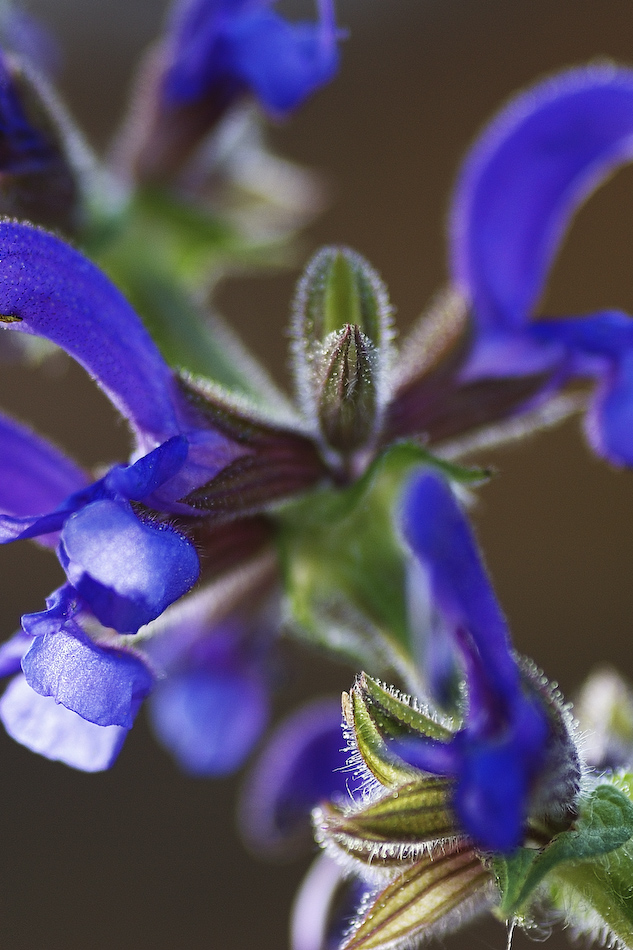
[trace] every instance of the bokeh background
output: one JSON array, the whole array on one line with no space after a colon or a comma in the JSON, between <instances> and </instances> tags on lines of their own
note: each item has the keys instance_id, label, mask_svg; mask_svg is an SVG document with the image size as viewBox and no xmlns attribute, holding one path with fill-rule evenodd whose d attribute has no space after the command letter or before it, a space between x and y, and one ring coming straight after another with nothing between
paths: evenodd
<instances>
[{"instance_id":1,"label":"bokeh background","mask_svg":"<svg viewBox=\"0 0 633 950\"><path fill-rule=\"evenodd\" d=\"M626 0L338 0L340 22L349 29L340 77L272 136L279 150L322 171L330 185L331 206L306 236L306 254L320 243L342 242L356 247L373 262L389 285L401 328L410 324L446 280L444 213L460 157L482 124L510 94L550 71L604 56L627 62L633 58L633 5ZM182 777L141 721L133 730L116 766L107 774L87 776L37 758L0 733L0 946L5 950L161 950L212 948L284 950L289 906L306 864L269 867L248 857L234 829L235 781L209 782ZM615 663L633 677L633 587L630 564L633 553L633 476L609 469L589 455L575 420L555 431L481 458L501 473L483 492L475 516L481 542L519 650L532 656L570 697L588 671L601 660ZM56 32L65 54L61 90L95 146L102 147L117 123L137 52L156 34L165 5L157 0L31 0L29 7ZM620 173L582 209L554 270L542 309L550 313L579 312L595 307L621 307L633 313L633 168ZM73 367L63 374L3 366L0 372L0 405L59 440L84 463L93 464L124 455L128 439L105 400ZM281 380L286 379L286 321L296 272L263 278L245 277L227 282L220 292L220 306ZM25 542L0 551L1 637L12 634L23 611L36 610L60 579L55 559ZM297 700L303 690L336 692L350 684L349 670L289 654L279 708ZM443 942L446 947L505 948L506 935L500 925L488 922ZM556 934L551 949L568 946L565 935ZM527 947L527 937L515 935L514 947Z\"/></svg>"}]
</instances>

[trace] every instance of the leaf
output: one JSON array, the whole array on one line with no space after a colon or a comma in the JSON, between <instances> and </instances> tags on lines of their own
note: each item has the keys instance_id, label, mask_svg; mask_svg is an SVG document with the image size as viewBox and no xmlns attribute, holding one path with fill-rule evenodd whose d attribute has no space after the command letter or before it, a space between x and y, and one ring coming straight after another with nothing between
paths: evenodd
<instances>
[{"instance_id":1,"label":"leaf","mask_svg":"<svg viewBox=\"0 0 633 950\"><path fill-rule=\"evenodd\" d=\"M570 925L577 931L611 945L617 941L627 948L633 948L633 838L629 837L621 846L583 861L563 863L556 867L550 876L550 897L555 906L564 912ZM631 808L633 773L620 773L610 777L610 788L620 793ZM622 839L630 828L630 811L621 809L614 797L611 818L616 823L619 814L624 816L620 828ZM616 841L617 823L610 842Z\"/></svg>"},{"instance_id":2,"label":"leaf","mask_svg":"<svg viewBox=\"0 0 633 950\"><path fill-rule=\"evenodd\" d=\"M435 929L441 930L450 929L451 918L455 911L455 923L463 924L465 912L474 913L486 899L491 877L473 850L459 850L433 857L426 856L404 871L363 909L350 934L341 946L341 950L378 950L386 946L392 950L404 946L412 946L418 937L429 935Z\"/></svg>"},{"instance_id":3,"label":"leaf","mask_svg":"<svg viewBox=\"0 0 633 950\"><path fill-rule=\"evenodd\" d=\"M520 912L544 878L560 865L569 862L575 863L607 854L623 846L633 835L633 805L622 792L610 784L599 784L580 803L580 813L572 830L562 832L555 836L549 845L541 851L521 849L509 858L497 857L494 862L495 870L502 895L499 914L507 919Z\"/></svg>"}]
</instances>

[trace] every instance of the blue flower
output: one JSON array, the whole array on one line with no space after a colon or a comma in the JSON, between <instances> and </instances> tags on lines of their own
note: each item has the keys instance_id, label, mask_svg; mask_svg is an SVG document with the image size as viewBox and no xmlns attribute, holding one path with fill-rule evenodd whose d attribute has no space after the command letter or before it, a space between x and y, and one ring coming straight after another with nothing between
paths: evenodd
<instances>
[{"instance_id":1,"label":"blue flower","mask_svg":"<svg viewBox=\"0 0 633 950\"><path fill-rule=\"evenodd\" d=\"M169 182L175 178L211 131L215 129L230 108L251 96L271 117L284 118L336 75L339 59L337 46L340 35L334 20L333 0L318 0L319 21L291 23L272 9L275 0L176 0L163 40L149 52L141 70L128 120L124 124L118 144L116 160L124 174L145 182Z\"/></svg>"},{"instance_id":2,"label":"blue flower","mask_svg":"<svg viewBox=\"0 0 633 950\"><path fill-rule=\"evenodd\" d=\"M99 771L113 765L143 700L150 695L149 714L156 734L186 773L215 777L232 773L243 764L270 718L268 674L271 630L261 611L261 595L254 591L248 599L248 610L217 616L224 597L213 584L177 602L137 638L120 638L98 624L68 584L47 599L48 611L23 617L23 630L0 647L0 677L13 676L0 702L0 720L12 737L35 752L85 771ZM249 588L248 573L241 571L239 589L245 597Z\"/></svg>"},{"instance_id":3,"label":"blue flower","mask_svg":"<svg viewBox=\"0 0 633 950\"><path fill-rule=\"evenodd\" d=\"M204 589L171 608L156 625L157 633L145 643L144 650L158 675L149 706L150 721L157 739L165 746L185 772L196 776L217 777L232 773L243 764L268 723L270 712L269 682L270 650L273 633L265 605L255 591L249 598L242 582L240 590L241 609L219 619L213 616L217 597L213 589Z\"/></svg>"},{"instance_id":4,"label":"blue flower","mask_svg":"<svg viewBox=\"0 0 633 950\"><path fill-rule=\"evenodd\" d=\"M251 848L266 855L286 856L299 852L311 843L310 813L320 802L333 798L349 798L354 789L354 781L347 763L348 754L342 734L340 700L321 697L306 703L281 722L272 733L246 779L240 807L240 821L242 833Z\"/></svg>"},{"instance_id":5,"label":"blue flower","mask_svg":"<svg viewBox=\"0 0 633 950\"><path fill-rule=\"evenodd\" d=\"M39 71L33 74L21 60L0 50L0 172L3 182L0 207L1 215L23 218L73 234L79 227L83 213L80 174L76 166L77 162L67 134L53 104L54 100ZM0 32L4 24L0 10Z\"/></svg>"},{"instance_id":6,"label":"blue flower","mask_svg":"<svg viewBox=\"0 0 633 950\"><path fill-rule=\"evenodd\" d=\"M26 747L46 757L89 772L110 768L117 757L142 701L151 689L154 681L153 672L137 652L127 647L96 644L79 625L83 617L78 613L47 633L42 630L35 637L21 632L0 647L0 676L13 676L0 701L0 719L9 735Z\"/></svg>"},{"instance_id":7,"label":"blue flower","mask_svg":"<svg viewBox=\"0 0 633 950\"><path fill-rule=\"evenodd\" d=\"M545 760L546 745L551 739L547 716L536 698L526 692L504 619L480 559L472 533L447 484L432 473L415 476L410 484L403 503L403 535L428 577L431 600L441 617L444 632L451 637L462 661L467 689L467 707L463 726L449 742L418 738L393 743L399 756L422 771L449 776L455 780L454 804L461 826L481 849L509 853L520 844L527 815L528 801Z\"/></svg>"},{"instance_id":8,"label":"blue flower","mask_svg":"<svg viewBox=\"0 0 633 950\"><path fill-rule=\"evenodd\" d=\"M297 107L314 91L332 79L338 67L337 37L332 0L320 0L320 22L292 24L271 9L272 3L267 0L181 0L173 11L168 43L168 62L163 81L163 95L167 106L188 106L208 100L218 99L227 102L250 89L265 109L274 115L283 115Z\"/></svg>"},{"instance_id":9,"label":"blue flower","mask_svg":"<svg viewBox=\"0 0 633 950\"><path fill-rule=\"evenodd\" d=\"M589 193L619 167L633 158L633 71L606 65L570 71L547 81L514 100L485 130L464 163L454 200L451 219L451 257L453 280L470 307L474 339L462 376L469 381L542 375L541 393L546 394L575 378L595 378L598 384L586 422L587 435L595 450L616 464L633 464L633 321L621 312L607 310L583 316L531 320L550 268L574 212Z\"/></svg>"},{"instance_id":10,"label":"blue flower","mask_svg":"<svg viewBox=\"0 0 633 950\"><path fill-rule=\"evenodd\" d=\"M0 415L0 544L32 537L55 549L68 581L48 599L46 610L22 618L30 646L21 662L28 687L96 727L126 731L154 680L154 665L118 634L133 634L157 618L195 584L200 568L193 536L203 535L206 553L225 549L228 566L262 544L262 531L246 517L230 526L234 550L228 547L222 522L248 513L319 479L322 469L312 445L296 432L259 423L225 404L219 406L182 380L167 366L136 314L108 279L84 257L50 234L25 225L3 222L0 228L0 328L41 336L60 346L86 368L128 422L135 439L131 463L113 466L96 482L56 448L13 420ZM5 724L10 717L12 734L32 728L25 686L12 685L3 703ZM121 732L109 732L112 742L106 743L101 732L96 753L88 737L95 731L82 726L90 768L105 767L120 746ZM62 739L43 730L43 749L57 748ZM46 704L39 710L54 733L57 721ZM253 701L253 737L264 713ZM62 714L64 743L74 721ZM199 708L206 701L197 681ZM223 488L213 488L221 476ZM210 565L216 572L226 565Z\"/></svg>"},{"instance_id":11,"label":"blue flower","mask_svg":"<svg viewBox=\"0 0 633 950\"><path fill-rule=\"evenodd\" d=\"M568 71L536 86L511 102L484 131L467 156L459 177L450 215L450 269L455 297L445 298L422 322L405 349L396 377L383 440L423 433L434 444L542 408L573 380L595 381L595 390L585 418L586 435L595 451L617 465L633 465L633 320L621 311L607 310L580 316L533 318L551 266L575 211L592 190L633 156L633 71L606 65Z\"/></svg>"}]
</instances>

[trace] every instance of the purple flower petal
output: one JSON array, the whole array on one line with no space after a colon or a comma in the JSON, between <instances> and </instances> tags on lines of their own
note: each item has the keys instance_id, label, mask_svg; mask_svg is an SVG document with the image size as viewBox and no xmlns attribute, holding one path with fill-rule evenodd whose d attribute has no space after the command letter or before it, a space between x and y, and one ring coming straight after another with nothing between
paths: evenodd
<instances>
[{"instance_id":1,"label":"purple flower petal","mask_svg":"<svg viewBox=\"0 0 633 950\"><path fill-rule=\"evenodd\" d=\"M64 625L68 621L72 620L84 606L81 601L75 589L69 584L65 584L46 598L46 610L23 615L21 621L24 632L31 637L57 633Z\"/></svg>"},{"instance_id":2,"label":"purple flower petal","mask_svg":"<svg viewBox=\"0 0 633 950\"><path fill-rule=\"evenodd\" d=\"M220 776L230 774L241 766L266 726L269 715L268 693L259 677L246 673L192 669L173 674L158 684L150 702L150 712L155 733L185 771L195 775L208 776Z\"/></svg>"},{"instance_id":3,"label":"purple flower petal","mask_svg":"<svg viewBox=\"0 0 633 950\"><path fill-rule=\"evenodd\" d=\"M307 23L291 24L272 12L264 11L237 18L225 29L225 37L235 73L243 79L266 109L273 114L282 115L298 107L311 93L331 80L337 71L339 62L335 32L324 38L322 26Z\"/></svg>"},{"instance_id":4,"label":"purple flower petal","mask_svg":"<svg viewBox=\"0 0 633 950\"><path fill-rule=\"evenodd\" d=\"M187 458L189 446L185 436L175 436L129 466L117 466L110 470L104 480L106 490L130 500L143 500L179 472Z\"/></svg>"},{"instance_id":5,"label":"purple flower petal","mask_svg":"<svg viewBox=\"0 0 633 950\"><path fill-rule=\"evenodd\" d=\"M17 676L10 684L0 700L0 718L8 734L19 743L48 758L87 772L101 771L110 767L116 759L127 734L127 729L117 726L97 726L55 702L53 698L40 695L32 690L23 676Z\"/></svg>"},{"instance_id":6,"label":"purple flower petal","mask_svg":"<svg viewBox=\"0 0 633 950\"><path fill-rule=\"evenodd\" d=\"M452 270L457 285L472 303L476 325L487 331L517 328L525 323L541 295L546 276L568 222L585 197L620 165L633 159L633 72L611 66L595 66L574 70L543 83L514 100L484 132L465 161L453 203L451 228Z\"/></svg>"},{"instance_id":7,"label":"purple flower petal","mask_svg":"<svg viewBox=\"0 0 633 950\"><path fill-rule=\"evenodd\" d=\"M461 759L454 742L443 742L429 737L417 737L404 738L390 742L390 749L394 752L408 764L422 771L454 778L459 775L461 764Z\"/></svg>"},{"instance_id":8,"label":"purple flower petal","mask_svg":"<svg viewBox=\"0 0 633 950\"><path fill-rule=\"evenodd\" d=\"M505 730L495 737L481 739L469 730L456 734L455 743L461 758L455 793L454 806L462 824L479 848L502 853L511 853L521 844L531 782L544 759L549 730L542 711L519 693L511 708L508 725Z\"/></svg>"},{"instance_id":9,"label":"purple flower petal","mask_svg":"<svg viewBox=\"0 0 633 950\"><path fill-rule=\"evenodd\" d=\"M30 646L32 642L32 636L20 631L0 646L0 677L4 677L21 672L21 661L23 656Z\"/></svg>"},{"instance_id":10,"label":"purple flower petal","mask_svg":"<svg viewBox=\"0 0 633 950\"><path fill-rule=\"evenodd\" d=\"M131 654L98 646L87 637L76 624L70 622L57 632L36 637L22 661L22 667L29 686L40 695L49 696L88 721L100 726L115 725L130 729L143 698L148 694L153 684L153 677L143 662Z\"/></svg>"},{"instance_id":11,"label":"purple flower petal","mask_svg":"<svg viewBox=\"0 0 633 950\"><path fill-rule=\"evenodd\" d=\"M530 329L530 336L539 343L554 344L566 351L569 373L598 376L599 384L585 422L588 439L595 451L617 465L633 465L633 318L623 313L612 310L582 318L549 319L535 323Z\"/></svg>"},{"instance_id":12,"label":"purple flower petal","mask_svg":"<svg viewBox=\"0 0 633 950\"><path fill-rule=\"evenodd\" d=\"M80 363L97 381L117 408L140 434L159 442L179 433L173 401L178 399L172 373L134 311L119 291L100 270L82 255L54 236L31 226L4 221L0 225L0 315L0 327L42 336L60 346Z\"/></svg>"},{"instance_id":13,"label":"purple flower petal","mask_svg":"<svg viewBox=\"0 0 633 950\"><path fill-rule=\"evenodd\" d=\"M313 863L307 873L296 896L292 911L290 941L291 950L324 950L326 943L327 923L331 907L336 893L344 879L345 873L338 863L326 854L321 854Z\"/></svg>"},{"instance_id":14,"label":"purple flower petal","mask_svg":"<svg viewBox=\"0 0 633 950\"><path fill-rule=\"evenodd\" d=\"M52 445L12 419L0 414L0 443L2 447L0 454L0 511L9 516L6 520L0 514L0 539L10 540L35 521L35 517L51 511L59 506L69 495L82 489L88 484L89 478L82 470ZM14 518L25 518L25 522L16 522Z\"/></svg>"},{"instance_id":15,"label":"purple flower petal","mask_svg":"<svg viewBox=\"0 0 633 950\"><path fill-rule=\"evenodd\" d=\"M620 465L633 466L633 351L625 354L605 373L594 397L591 407L585 417L585 428L588 439L596 453L609 459L613 464Z\"/></svg>"},{"instance_id":16,"label":"purple flower petal","mask_svg":"<svg viewBox=\"0 0 633 950\"><path fill-rule=\"evenodd\" d=\"M12 175L27 175L43 171L58 161L58 153L52 142L44 135L42 131L31 124L23 108L15 79L12 75L4 55L0 52L0 173Z\"/></svg>"},{"instance_id":17,"label":"purple flower petal","mask_svg":"<svg viewBox=\"0 0 633 950\"><path fill-rule=\"evenodd\" d=\"M403 501L402 528L404 536L429 576L431 595L453 630L464 629L468 631L481 658L482 675L488 677L505 695L512 695L518 686L518 672L511 651L507 626L483 566L473 535L448 486L441 478L429 473L422 473L411 480Z\"/></svg>"},{"instance_id":18,"label":"purple flower petal","mask_svg":"<svg viewBox=\"0 0 633 950\"><path fill-rule=\"evenodd\" d=\"M453 776L456 780L454 805L462 826L481 849L507 853L520 844L530 788L544 760L549 731L546 714L523 689L504 620L479 555L473 535L447 484L435 474L422 472L410 481L404 500L402 520L403 534L428 575L430 592L461 655L469 699L463 729L447 744L432 743L426 739L393 742L392 749L407 762L424 770Z\"/></svg>"},{"instance_id":19,"label":"purple flower petal","mask_svg":"<svg viewBox=\"0 0 633 950\"><path fill-rule=\"evenodd\" d=\"M313 863L307 873L296 896L292 911L290 939L290 950L338 950L349 931L349 927L364 899L374 888L360 878L347 878L344 869L326 854L321 854Z\"/></svg>"},{"instance_id":20,"label":"purple flower petal","mask_svg":"<svg viewBox=\"0 0 633 950\"><path fill-rule=\"evenodd\" d=\"M159 616L165 608L191 588L198 578L199 562L194 546L169 525L140 521L128 504L103 499L88 505L70 517L62 529L60 559L70 581L103 624L120 632L132 632Z\"/></svg>"},{"instance_id":21,"label":"purple flower petal","mask_svg":"<svg viewBox=\"0 0 633 950\"><path fill-rule=\"evenodd\" d=\"M262 852L285 854L301 847L310 840L310 813L319 802L338 794L348 797L353 778L346 766L348 755L342 735L340 701L333 699L320 699L307 704L284 720L268 740L246 783L241 809L242 830L249 843Z\"/></svg>"},{"instance_id":22,"label":"purple flower petal","mask_svg":"<svg viewBox=\"0 0 633 950\"><path fill-rule=\"evenodd\" d=\"M321 20L317 23L290 23L270 10L272 0L256 0L255 4L236 0L220 3L209 0L192 0L177 5L170 29L172 40L171 63L164 78L163 95L168 106L187 105L204 100L215 92L216 98L227 101L249 88L265 108L274 114L284 114L300 105L311 93L331 79L338 68L337 34L331 0L321 0Z\"/></svg>"}]
</instances>

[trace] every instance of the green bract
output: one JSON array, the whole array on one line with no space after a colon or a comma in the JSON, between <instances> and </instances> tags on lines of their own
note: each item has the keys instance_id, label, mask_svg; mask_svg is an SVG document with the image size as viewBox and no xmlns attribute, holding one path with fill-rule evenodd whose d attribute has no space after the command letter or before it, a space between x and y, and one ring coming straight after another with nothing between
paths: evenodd
<instances>
[{"instance_id":1,"label":"green bract","mask_svg":"<svg viewBox=\"0 0 633 950\"><path fill-rule=\"evenodd\" d=\"M438 459L417 444L401 443L384 452L355 484L343 490L322 489L289 506L281 514L280 550L291 617L298 629L313 640L378 672L392 667L415 679L414 650L405 599L405 554L394 523L394 514L404 482L413 469L426 465L440 470L453 480L467 485L482 483L490 474L480 469L461 468Z\"/></svg>"}]
</instances>

